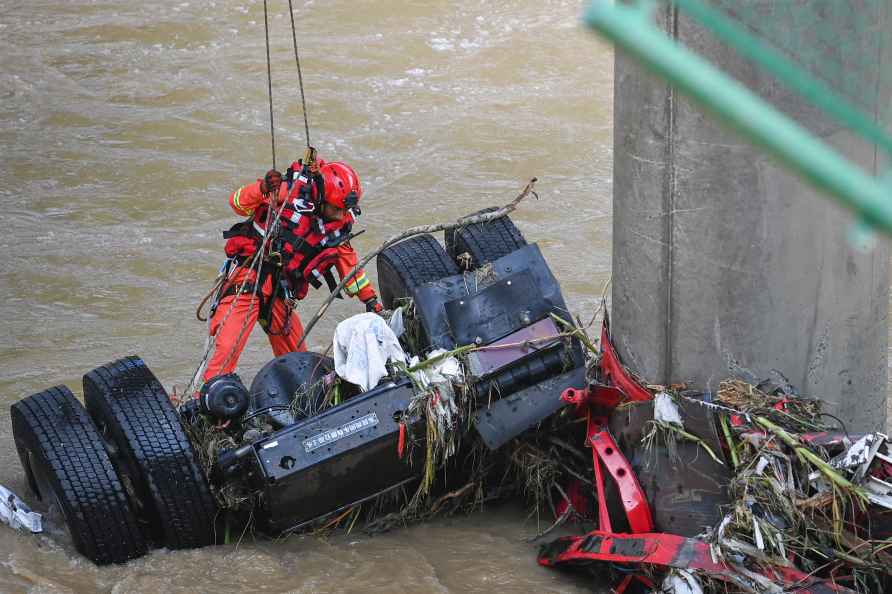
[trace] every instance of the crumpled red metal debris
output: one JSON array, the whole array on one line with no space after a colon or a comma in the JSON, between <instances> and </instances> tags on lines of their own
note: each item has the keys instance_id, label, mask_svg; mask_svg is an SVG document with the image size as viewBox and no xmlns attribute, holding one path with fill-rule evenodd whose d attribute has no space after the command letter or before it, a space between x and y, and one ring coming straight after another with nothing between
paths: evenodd
<instances>
[{"instance_id":1,"label":"crumpled red metal debris","mask_svg":"<svg viewBox=\"0 0 892 594\"><path fill-rule=\"evenodd\" d=\"M646 497L628 461L607 429L607 420L611 412L624 401L650 401L654 396L630 375L620 361L610 339L608 319L605 315L601 333L600 383L577 389L568 389L561 396L565 402L575 405L579 415L587 418L586 446L591 448L594 462L594 481L598 498L598 529L581 536L562 537L543 546L537 559L540 565L553 567L585 561L603 562L693 570L733 584L746 585L751 581L746 575L713 555L709 544L701 540L678 535L655 532L652 516ZM793 567L762 568L761 575L795 594L850 593L854 591L837 584L811 576ZM605 469L617 486L631 533L614 533L606 502ZM631 576L627 576L613 591L622 593L631 582Z\"/></svg>"}]
</instances>

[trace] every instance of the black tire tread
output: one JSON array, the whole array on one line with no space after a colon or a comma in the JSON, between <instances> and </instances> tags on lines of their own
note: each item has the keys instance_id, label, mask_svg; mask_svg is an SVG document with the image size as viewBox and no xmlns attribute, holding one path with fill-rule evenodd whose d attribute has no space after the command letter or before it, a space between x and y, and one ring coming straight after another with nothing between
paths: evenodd
<instances>
[{"instance_id":1,"label":"black tire tread","mask_svg":"<svg viewBox=\"0 0 892 594\"><path fill-rule=\"evenodd\" d=\"M204 471L198 461L192 445L164 388L139 357L129 356L100 367L84 376L84 393L88 411L94 418L103 420L120 450L136 473L132 480L147 513L149 526L154 528L152 536L157 543L171 549L194 548L212 544L217 507Z\"/></svg>"},{"instance_id":2,"label":"black tire tread","mask_svg":"<svg viewBox=\"0 0 892 594\"><path fill-rule=\"evenodd\" d=\"M457 266L433 236L429 234L421 234L392 245L378 255L377 259L378 279L383 305L389 309L394 307L399 299L412 296L415 289L423 284L461 273Z\"/></svg>"},{"instance_id":3,"label":"black tire tread","mask_svg":"<svg viewBox=\"0 0 892 594\"><path fill-rule=\"evenodd\" d=\"M511 253L521 247L527 245L526 239L507 215L484 223L476 223L455 229L452 245L453 257L457 263L461 255L467 252L470 256L470 269L475 269L484 264L495 260ZM474 214L481 214L495 209L490 208Z\"/></svg>"},{"instance_id":4,"label":"black tire tread","mask_svg":"<svg viewBox=\"0 0 892 594\"><path fill-rule=\"evenodd\" d=\"M455 250L455 235L456 231L460 227L453 227L444 230L444 242L447 253L454 261L458 262L457 257L459 255ZM498 210L499 207L494 206L488 207L475 212L466 216L470 217L491 212Z\"/></svg>"},{"instance_id":5,"label":"black tire tread","mask_svg":"<svg viewBox=\"0 0 892 594\"><path fill-rule=\"evenodd\" d=\"M148 548L131 508L123 486L106 451L101 437L81 404L65 386L57 386L28 397L12 405L11 412L14 440L26 472L31 472L28 449L36 462L47 465L44 470L60 504L77 550L96 564L122 563L145 554ZM47 499L49 493L35 493L42 499Z\"/></svg>"}]
</instances>

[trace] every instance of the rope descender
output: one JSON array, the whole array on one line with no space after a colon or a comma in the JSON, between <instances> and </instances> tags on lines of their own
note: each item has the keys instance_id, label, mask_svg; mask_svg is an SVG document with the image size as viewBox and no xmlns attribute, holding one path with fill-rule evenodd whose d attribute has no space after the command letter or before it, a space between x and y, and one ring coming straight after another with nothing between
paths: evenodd
<instances>
[{"instance_id":1,"label":"rope descender","mask_svg":"<svg viewBox=\"0 0 892 594\"><path fill-rule=\"evenodd\" d=\"M305 151L303 156L302 163L310 172L314 173L318 172L317 157L317 151L313 146L308 146Z\"/></svg>"}]
</instances>

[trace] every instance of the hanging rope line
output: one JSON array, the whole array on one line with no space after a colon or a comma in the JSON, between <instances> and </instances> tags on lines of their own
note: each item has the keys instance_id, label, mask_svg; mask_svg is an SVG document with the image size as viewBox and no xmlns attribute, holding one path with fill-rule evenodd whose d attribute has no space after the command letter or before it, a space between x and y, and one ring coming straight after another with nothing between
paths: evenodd
<instances>
[{"instance_id":1,"label":"hanging rope line","mask_svg":"<svg viewBox=\"0 0 892 594\"><path fill-rule=\"evenodd\" d=\"M272 168L276 170L276 161L275 138L274 126L273 103L271 73L271 65L270 50L268 8L267 0L264 0L263 4L264 8L264 20L265 30L266 52L267 69L268 79L268 91L270 122L270 129L272 149Z\"/></svg>"},{"instance_id":2,"label":"hanging rope line","mask_svg":"<svg viewBox=\"0 0 892 594\"><path fill-rule=\"evenodd\" d=\"M302 77L302 72L300 63L298 46L296 38L296 30L294 18L294 13L292 5L292 0L288 0L289 8L289 12L291 19L292 36L300 90L303 116L305 125L306 142L308 149L311 145L307 109L304 91L304 87Z\"/></svg>"},{"instance_id":3,"label":"hanging rope line","mask_svg":"<svg viewBox=\"0 0 892 594\"><path fill-rule=\"evenodd\" d=\"M216 349L216 334L210 334L212 321L211 316L203 320L200 313L202 305L223 285L232 280L238 270L244 270L242 266L234 266L230 271L228 276L220 275L215 282L215 287L202 302L196 314L200 320L207 321L209 330L205 345L204 354L184 394L191 395L198 390L201 385L204 372L212 354ZM268 94L272 159L272 168L276 169L276 159L273 94L272 87L268 0L263 1L268 87ZM254 271L254 278L259 280L264 255L267 251L269 241L275 235L277 222L285 205L284 201L277 211L273 208L268 208L267 231L262 244L247 268ZM308 152L305 159L310 159L311 152L309 127L304 88L297 41L292 0L288 0L294 50L298 76ZM242 343L245 334L248 330L248 318L259 299L258 293L259 283L254 282L249 308L249 315L244 321L234 345L224 361L223 366L228 365L238 345ZM237 288L235 295L218 326L222 327L234 310L237 301L250 285L251 275L246 275Z\"/></svg>"}]
</instances>

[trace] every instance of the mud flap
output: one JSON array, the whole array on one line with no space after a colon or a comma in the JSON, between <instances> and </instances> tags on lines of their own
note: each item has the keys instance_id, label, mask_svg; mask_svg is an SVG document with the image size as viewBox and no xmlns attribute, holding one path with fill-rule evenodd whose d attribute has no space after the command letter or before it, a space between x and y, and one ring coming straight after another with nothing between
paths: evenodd
<instances>
[{"instance_id":1,"label":"mud flap","mask_svg":"<svg viewBox=\"0 0 892 594\"><path fill-rule=\"evenodd\" d=\"M585 368L579 367L521 390L509 396L500 399L488 407L481 408L474 413L474 424L477 431L489 449L495 450L513 438L542 421L565 405L560 398L563 391L568 388L585 385Z\"/></svg>"}]
</instances>

